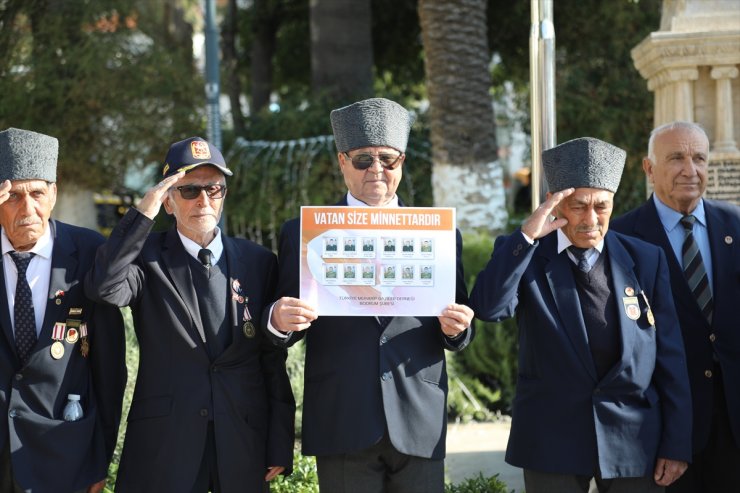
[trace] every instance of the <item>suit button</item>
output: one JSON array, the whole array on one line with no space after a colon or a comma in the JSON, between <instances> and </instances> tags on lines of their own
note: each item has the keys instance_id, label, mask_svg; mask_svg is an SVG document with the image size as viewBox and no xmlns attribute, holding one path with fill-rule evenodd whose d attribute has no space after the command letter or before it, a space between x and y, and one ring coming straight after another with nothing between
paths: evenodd
<instances>
[{"instance_id":1,"label":"suit button","mask_svg":"<svg viewBox=\"0 0 740 493\"><path fill-rule=\"evenodd\" d=\"M206 409L201 409L199 413L201 417L207 417L208 415L208 410Z\"/></svg>"},{"instance_id":2,"label":"suit button","mask_svg":"<svg viewBox=\"0 0 740 493\"><path fill-rule=\"evenodd\" d=\"M17 373L16 375L15 373L15 380L20 381L23 379L23 375L21 373Z\"/></svg>"},{"instance_id":3,"label":"suit button","mask_svg":"<svg viewBox=\"0 0 740 493\"><path fill-rule=\"evenodd\" d=\"M12 418L16 418L18 415L17 411L14 409L13 409L9 411L9 417Z\"/></svg>"},{"instance_id":4,"label":"suit button","mask_svg":"<svg viewBox=\"0 0 740 493\"><path fill-rule=\"evenodd\" d=\"M711 335L710 333L709 339L711 342L715 342L716 338L715 334L713 332Z\"/></svg>"},{"instance_id":5,"label":"suit button","mask_svg":"<svg viewBox=\"0 0 740 493\"><path fill-rule=\"evenodd\" d=\"M380 345L381 345L385 344L388 340L386 336L382 336L380 339Z\"/></svg>"},{"instance_id":6,"label":"suit button","mask_svg":"<svg viewBox=\"0 0 740 493\"><path fill-rule=\"evenodd\" d=\"M711 370L705 370L704 375L708 378L712 378L713 374Z\"/></svg>"},{"instance_id":7,"label":"suit button","mask_svg":"<svg viewBox=\"0 0 740 493\"><path fill-rule=\"evenodd\" d=\"M385 381L390 380L392 379L392 375L390 372L386 372L382 374L381 380Z\"/></svg>"}]
</instances>

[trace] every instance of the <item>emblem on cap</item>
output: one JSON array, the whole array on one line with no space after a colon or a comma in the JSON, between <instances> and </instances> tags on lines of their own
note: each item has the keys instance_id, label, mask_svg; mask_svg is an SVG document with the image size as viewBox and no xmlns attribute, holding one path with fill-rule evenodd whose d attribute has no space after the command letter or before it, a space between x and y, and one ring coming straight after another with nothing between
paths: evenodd
<instances>
[{"instance_id":1,"label":"emblem on cap","mask_svg":"<svg viewBox=\"0 0 740 493\"><path fill-rule=\"evenodd\" d=\"M193 158L198 159L210 159L211 155L209 147L207 142L195 140L191 142L191 151Z\"/></svg>"}]
</instances>

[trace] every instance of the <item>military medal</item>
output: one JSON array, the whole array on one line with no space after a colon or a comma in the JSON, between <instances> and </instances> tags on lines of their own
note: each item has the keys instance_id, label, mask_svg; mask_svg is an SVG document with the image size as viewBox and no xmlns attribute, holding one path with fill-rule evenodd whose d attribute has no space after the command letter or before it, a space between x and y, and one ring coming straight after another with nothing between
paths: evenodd
<instances>
[{"instance_id":1,"label":"military medal","mask_svg":"<svg viewBox=\"0 0 740 493\"><path fill-rule=\"evenodd\" d=\"M632 297L630 296L634 296L634 289L631 287L629 287L631 286L625 287L625 291L624 289L625 295Z\"/></svg>"},{"instance_id":2,"label":"military medal","mask_svg":"<svg viewBox=\"0 0 740 493\"><path fill-rule=\"evenodd\" d=\"M53 342L50 348L51 357L57 360L61 359L64 355L64 346L61 341L64 337L66 328L65 323L57 322L54 326L52 333L52 339L56 342Z\"/></svg>"},{"instance_id":3,"label":"military medal","mask_svg":"<svg viewBox=\"0 0 740 493\"><path fill-rule=\"evenodd\" d=\"M249 338L253 338L256 334L256 330L254 325L251 320L252 318L248 308L247 301L248 303L248 298L246 298L245 301L243 313L243 322L244 320L243 330L245 337Z\"/></svg>"},{"instance_id":4,"label":"military medal","mask_svg":"<svg viewBox=\"0 0 740 493\"><path fill-rule=\"evenodd\" d=\"M82 308L70 308L68 316L77 316L82 315Z\"/></svg>"},{"instance_id":5,"label":"military medal","mask_svg":"<svg viewBox=\"0 0 740 493\"><path fill-rule=\"evenodd\" d=\"M238 279L234 279L231 284L232 290L232 299L239 303L244 303L246 298L242 295L240 283Z\"/></svg>"},{"instance_id":6,"label":"military medal","mask_svg":"<svg viewBox=\"0 0 740 493\"><path fill-rule=\"evenodd\" d=\"M647 307L647 319L649 323L651 326L655 326L655 319L653 314L649 303L645 293L644 291L640 291Z\"/></svg>"},{"instance_id":7,"label":"military medal","mask_svg":"<svg viewBox=\"0 0 740 493\"><path fill-rule=\"evenodd\" d=\"M63 297L65 293L64 292L63 290L57 290L54 295L56 299L55 300L55 304L57 305L61 305L62 302L61 297Z\"/></svg>"},{"instance_id":8,"label":"military medal","mask_svg":"<svg viewBox=\"0 0 740 493\"><path fill-rule=\"evenodd\" d=\"M79 333L77 329L73 328L69 328L66 334L65 341L70 344L75 344L77 341L79 337Z\"/></svg>"},{"instance_id":9,"label":"military medal","mask_svg":"<svg viewBox=\"0 0 740 493\"><path fill-rule=\"evenodd\" d=\"M632 320L638 320L640 317L640 309L639 305L638 298L634 296L627 296L623 298L623 303L626 315Z\"/></svg>"},{"instance_id":10,"label":"military medal","mask_svg":"<svg viewBox=\"0 0 740 493\"><path fill-rule=\"evenodd\" d=\"M86 323L82 323L79 328L80 334L80 349L82 356L86 358L88 356L89 352L88 332Z\"/></svg>"}]
</instances>

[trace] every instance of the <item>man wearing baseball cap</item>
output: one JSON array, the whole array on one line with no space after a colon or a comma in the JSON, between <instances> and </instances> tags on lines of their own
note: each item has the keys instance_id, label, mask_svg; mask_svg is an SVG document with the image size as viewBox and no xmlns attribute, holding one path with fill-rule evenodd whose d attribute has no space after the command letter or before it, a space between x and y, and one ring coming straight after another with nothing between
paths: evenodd
<instances>
[{"instance_id":1,"label":"man wearing baseball cap","mask_svg":"<svg viewBox=\"0 0 740 493\"><path fill-rule=\"evenodd\" d=\"M2 256L0 295L0 414L4 418L0 430L0 493L32 492L37 493L102 492L115 446L126 379L124 329L120 310L94 303L84 295L82 280L92 263L96 248L105 240L99 233L50 219L57 195L56 172L59 143L56 138L26 130L11 128L0 132L0 216ZM82 412L73 416L64 410L70 399L79 402Z\"/></svg>"},{"instance_id":2,"label":"man wearing baseball cap","mask_svg":"<svg viewBox=\"0 0 740 493\"><path fill-rule=\"evenodd\" d=\"M302 445L304 454L317 456L320 490L334 493L440 493L444 490L447 378L444 350L461 351L471 342L473 312L466 306L467 294L461 260L462 238L457 232L457 257L456 302L451 304L437 317L318 317L313 306L299 298L299 220L287 221L282 228L279 247L280 263L279 300L273 306L267 332L278 344L289 346L306 336L306 355ZM396 194L406 157L405 152L413 118L405 108L386 98L372 98L332 111L330 116L337 148L339 164L348 192L337 205L384 207L402 207L403 203Z\"/></svg>"},{"instance_id":3,"label":"man wearing baseball cap","mask_svg":"<svg viewBox=\"0 0 740 493\"><path fill-rule=\"evenodd\" d=\"M691 402L683 345L673 303L665 254L657 246L608 230L610 218L626 155L623 150L594 138L578 138L543 152L543 165L550 191L545 202L511 235L497 238L489 264L478 276L471 295L472 305L480 319L494 322L516 315L519 328L519 373L512 415L512 427L506 454L507 463L523 468L526 493L562 491L586 493L593 478L599 491L640 493L661 491L683 473L691 456Z\"/></svg>"},{"instance_id":4,"label":"man wearing baseball cap","mask_svg":"<svg viewBox=\"0 0 740 493\"><path fill-rule=\"evenodd\" d=\"M227 192L226 177L232 175L218 149L197 136L172 144L162 167L163 180L147 192L136 208L127 212L98 253L85 287L92 298L115 305L131 307L140 347L140 364L116 486L118 492L228 492L263 491L266 482L292 467L293 432L295 405L285 366L286 351L271 344L257 327L264 305L273 299L278 264L273 253L252 242L223 235L218 226ZM176 220L174 228L162 233L150 232L161 207Z\"/></svg>"}]
</instances>

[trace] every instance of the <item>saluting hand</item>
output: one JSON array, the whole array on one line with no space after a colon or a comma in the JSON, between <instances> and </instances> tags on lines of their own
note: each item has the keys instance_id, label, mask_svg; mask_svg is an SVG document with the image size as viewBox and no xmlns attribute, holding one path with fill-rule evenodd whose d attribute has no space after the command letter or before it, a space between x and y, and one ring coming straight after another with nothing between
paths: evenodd
<instances>
[{"instance_id":1,"label":"saluting hand","mask_svg":"<svg viewBox=\"0 0 740 493\"><path fill-rule=\"evenodd\" d=\"M270 322L273 327L280 331L284 332L299 331L307 329L318 316L315 310L312 306L300 299L289 297L282 297L274 304Z\"/></svg>"},{"instance_id":2,"label":"saluting hand","mask_svg":"<svg viewBox=\"0 0 740 493\"><path fill-rule=\"evenodd\" d=\"M547 200L540 205L524 222L521 227L521 231L530 238L534 240L545 236L551 232L564 226L568 223L567 219L561 217L550 222L550 216L552 212L562 200L572 194L576 190L573 188L569 188L564 190L550 195Z\"/></svg>"},{"instance_id":3,"label":"saluting hand","mask_svg":"<svg viewBox=\"0 0 740 493\"><path fill-rule=\"evenodd\" d=\"M9 197L9 192L12 186L11 182L10 180L6 180L1 183L0 184L0 204L1 204L7 201Z\"/></svg>"},{"instance_id":4,"label":"saluting hand","mask_svg":"<svg viewBox=\"0 0 740 493\"><path fill-rule=\"evenodd\" d=\"M139 211L150 219L154 219L158 213L162 205L165 195L171 187L185 175L185 171L181 171L181 172L166 178L153 187L149 189L136 207Z\"/></svg>"}]
</instances>

